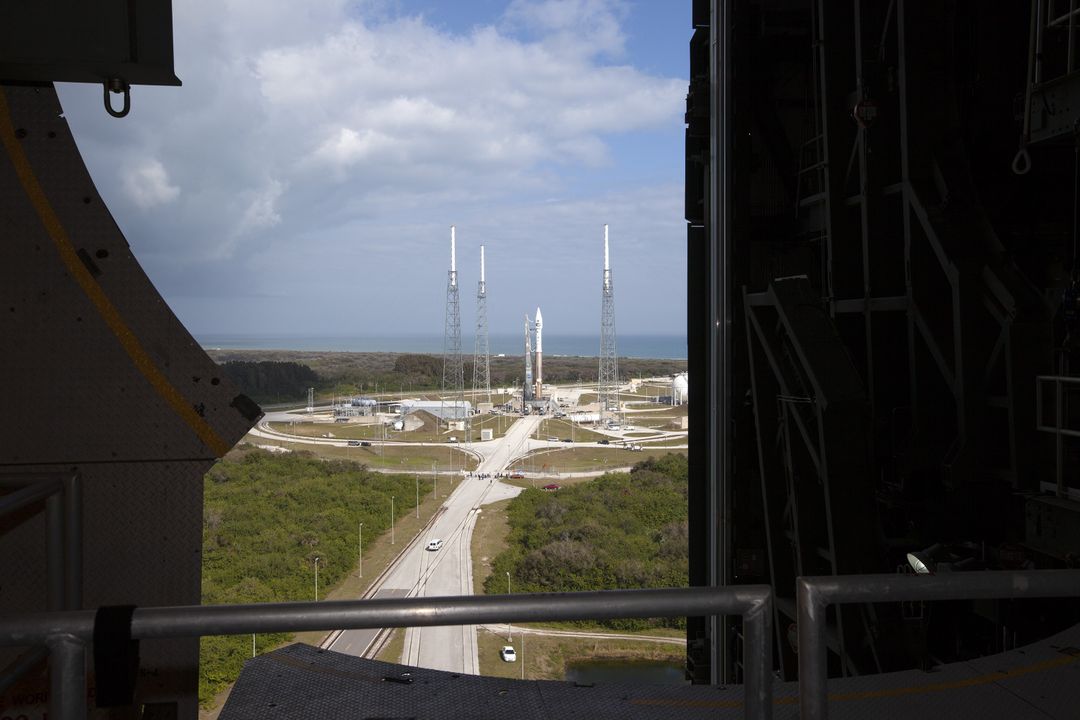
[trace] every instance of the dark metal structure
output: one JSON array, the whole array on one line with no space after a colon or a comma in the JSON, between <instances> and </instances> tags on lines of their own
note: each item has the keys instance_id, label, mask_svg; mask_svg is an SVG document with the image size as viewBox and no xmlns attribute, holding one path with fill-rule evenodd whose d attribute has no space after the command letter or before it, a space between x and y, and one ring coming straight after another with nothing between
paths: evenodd
<instances>
[{"instance_id":1,"label":"dark metal structure","mask_svg":"<svg viewBox=\"0 0 1080 720\"><path fill-rule=\"evenodd\" d=\"M696 0L694 9L686 144L690 367L695 378L691 406L691 584L773 584L778 669L784 679L796 676L795 577L915 571L905 556L928 547L940 567L1004 569L1069 567L1080 557L1080 492L1073 375L1080 297L1077 237L1079 86L1075 47L1080 14L1068 3L922 3L899 0ZM1051 603L1032 614L1000 601L934 613L897 602L843 606L829 617L829 673L862 675L1003 650L1075 619L1075 611ZM689 668L696 681L737 680L738 623L694 620L689 626Z\"/></svg>"}]
</instances>

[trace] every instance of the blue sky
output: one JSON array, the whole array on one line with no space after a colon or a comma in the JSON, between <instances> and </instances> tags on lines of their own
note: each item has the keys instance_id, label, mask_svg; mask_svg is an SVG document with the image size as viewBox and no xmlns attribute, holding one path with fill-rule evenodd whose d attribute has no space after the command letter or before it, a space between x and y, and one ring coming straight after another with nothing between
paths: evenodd
<instances>
[{"instance_id":1,"label":"blue sky","mask_svg":"<svg viewBox=\"0 0 1080 720\"><path fill-rule=\"evenodd\" d=\"M422 0L186 0L173 4L176 66L183 88L134 88L130 117L117 121L103 113L99 87L61 85L64 109L95 181L143 266L171 307L193 333L341 336L442 332L450 224L456 224L463 331L472 334L480 244L486 245L489 325L492 333L517 332L523 314L541 305L550 335L599 332L603 223L609 223L619 333L685 332L685 245L682 146L690 4L653 0L474 0L470 2Z\"/></svg>"}]
</instances>

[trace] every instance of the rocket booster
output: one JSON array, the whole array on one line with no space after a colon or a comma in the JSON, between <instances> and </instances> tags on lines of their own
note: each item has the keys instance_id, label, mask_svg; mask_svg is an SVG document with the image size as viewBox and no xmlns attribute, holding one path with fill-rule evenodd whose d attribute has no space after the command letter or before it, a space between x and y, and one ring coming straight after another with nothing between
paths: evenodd
<instances>
[{"instance_id":1,"label":"rocket booster","mask_svg":"<svg viewBox=\"0 0 1080 720\"><path fill-rule=\"evenodd\" d=\"M534 328L535 326L536 348L537 353L542 352L542 315L539 306L536 310Z\"/></svg>"}]
</instances>

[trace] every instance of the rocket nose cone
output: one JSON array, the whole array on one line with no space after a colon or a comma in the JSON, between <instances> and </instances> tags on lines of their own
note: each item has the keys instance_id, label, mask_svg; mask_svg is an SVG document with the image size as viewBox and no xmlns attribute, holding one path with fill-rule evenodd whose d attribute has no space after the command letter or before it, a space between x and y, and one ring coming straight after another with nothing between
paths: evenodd
<instances>
[{"instance_id":1,"label":"rocket nose cone","mask_svg":"<svg viewBox=\"0 0 1080 720\"><path fill-rule=\"evenodd\" d=\"M535 313L536 322L537 324L542 323L542 316L541 311L539 307L537 307L536 314Z\"/></svg>"}]
</instances>

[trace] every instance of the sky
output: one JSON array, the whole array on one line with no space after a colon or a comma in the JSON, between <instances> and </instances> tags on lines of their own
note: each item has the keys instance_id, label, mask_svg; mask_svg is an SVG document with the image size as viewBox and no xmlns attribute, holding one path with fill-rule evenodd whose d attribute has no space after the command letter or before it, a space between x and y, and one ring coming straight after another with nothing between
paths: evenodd
<instances>
[{"instance_id":1,"label":"sky","mask_svg":"<svg viewBox=\"0 0 1080 720\"><path fill-rule=\"evenodd\" d=\"M683 219L683 117L687 85L691 3L660 0L178 0L173 3L175 70L184 87L134 87L130 116L117 120L103 112L100 86L58 84L65 113L93 179L140 262L168 304L193 334L366 336L400 333L443 334L451 224L456 226L462 333L470 336L475 326L480 244L484 244L490 333L520 332L524 315L542 307L546 334L599 334L604 224L609 224L617 329L621 333L685 333L685 223Z\"/></svg>"}]
</instances>

